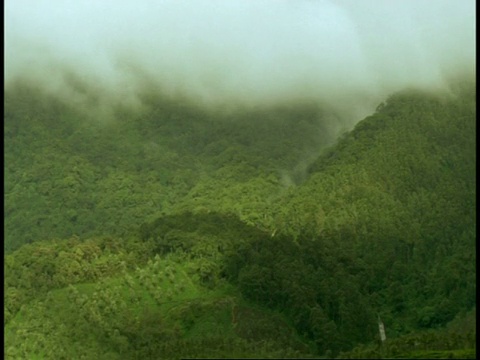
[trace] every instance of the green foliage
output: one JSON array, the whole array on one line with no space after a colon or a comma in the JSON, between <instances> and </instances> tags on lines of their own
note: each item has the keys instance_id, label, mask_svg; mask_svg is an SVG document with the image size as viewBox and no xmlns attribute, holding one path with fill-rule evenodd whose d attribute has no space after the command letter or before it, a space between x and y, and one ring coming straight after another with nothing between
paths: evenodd
<instances>
[{"instance_id":1,"label":"green foliage","mask_svg":"<svg viewBox=\"0 0 480 360\"><path fill-rule=\"evenodd\" d=\"M61 241L37 242L24 246L12 254L5 255L4 272L5 270L4 284L5 294L4 299L5 323L9 322L15 316L22 306L27 304L30 300L43 295L54 289L63 288L68 285L86 282L92 282L115 275L139 265L145 262L147 257L152 254L152 246L147 242L139 242L133 239L119 244L118 240L107 237L90 239L82 241L77 237Z\"/></svg>"},{"instance_id":2,"label":"green foliage","mask_svg":"<svg viewBox=\"0 0 480 360\"><path fill-rule=\"evenodd\" d=\"M183 254L165 256L155 255L145 263L137 260L135 264L143 266L134 269L117 271L92 283L69 285L61 289L52 289L45 293L38 293L23 302L22 309L5 324L5 340L8 345L6 350L11 357L30 358L36 354L40 358L163 358L229 356L251 357L259 355L269 358L283 357L308 356L310 350L295 337L294 331L279 314L272 314L262 309L255 309L234 294L229 286L218 284L213 291L203 286L204 278L195 276L200 270L192 271L198 264L193 259L186 263ZM77 247L66 254L77 254L80 268L90 265L90 254ZM90 248L102 247L102 239L90 240ZM120 253L133 246L120 244L116 250ZM72 283L78 280L75 273L70 273ZM8 257L10 264L20 250ZM100 256L107 256L110 250L104 249ZM9 287L11 299L15 296ZM142 253L146 249L137 249Z\"/></svg>"},{"instance_id":3,"label":"green foliage","mask_svg":"<svg viewBox=\"0 0 480 360\"><path fill-rule=\"evenodd\" d=\"M134 111L120 107L113 109L111 122L102 122L85 115L85 111L59 101L30 86L20 85L7 89L5 100L5 306L5 355L10 358L99 358L103 359L205 357L319 357L372 358L475 357L476 137L474 84L453 87L450 97L410 91L394 94L376 111L316 157L329 138L327 113L308 103L266 109L207 110L181 100L158 97L153 92L142 95L143 109ZM388 339L382 348L379 343L377 321L379 314L385 325Z\"/></svg>"},{"instance_id":4,"label":"green foliage","mask_svg":"<svg viewBox=\"0 0 480 360\"><path fill-rule=\"evenodd\" d=\"M348 352L341 353L339 358L405 358L409 359L424 358L475 358L476 351L475 328L464 329L460 332L453 331L448 328L434 331L430 330L410 333L410 334L391 339L387 339L383 345L378 342L359 346Z\"/></svg>"},{"instance_id":5,"label":"green foliage","mask_svg":"<svg viewBox=\"0 0 480 360\"><path fill-rule=\"evenodd\" d=\"M326 123L327 114L315 105L285 105L280 108L260 109L241 109L231 112L219 113L184 102L146 93L140 97L143 103L141 110L135 111L120 107L112 109L112 118L109 122L94 118L83 110L65 103L26 84L18 83L7 88L5 100L5 219L6 234L5 251L11 251L26 243L56 237L111 235L125 236L135 231L141 224L158 218L161 214L199 209L236 213L244 219L257 222L262 219L269 202L265 199L277 196L282 187L279 181L279 172L292 172L299 160L317 150L331 135Z\"/></svg>"}]
</instances>

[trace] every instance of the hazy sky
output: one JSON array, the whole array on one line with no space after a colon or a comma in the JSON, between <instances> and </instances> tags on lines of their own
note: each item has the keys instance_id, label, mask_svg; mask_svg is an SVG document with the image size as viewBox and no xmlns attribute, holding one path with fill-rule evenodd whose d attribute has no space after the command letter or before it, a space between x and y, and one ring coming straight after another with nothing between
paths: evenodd
<instances>
[{"instance_id":1,"label":"hazy sky","mask_svg":"<svg viewBox=\"0 0 480 360\"><path fill-rule=\"evenodd\" d=\"M125 99L133 97L141 79L151 81L174 93L180 92L210 103L232 102L258 104L301 98L317 99L345 106L347 100L354 106L371 105L387 94L407 86L441 87L445 78L461 73L474 74L475 52L475 0L191 0L5 0L5 73L7 83L20 76L39 81L49 89L63 94L76 92L65 83L64 69L68 69L97 88Z\"/></svg>"}]
</instances>

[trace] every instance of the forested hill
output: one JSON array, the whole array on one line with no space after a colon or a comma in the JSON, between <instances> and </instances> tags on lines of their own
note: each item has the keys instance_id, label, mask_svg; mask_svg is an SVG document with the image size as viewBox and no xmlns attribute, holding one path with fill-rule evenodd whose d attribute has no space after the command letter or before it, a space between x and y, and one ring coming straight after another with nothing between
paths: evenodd
<instances>
[{"instance_id":1,"label":"forested hill","mask_svg":"<svg viewBox=\"0 0 480 360\"><path fill-rule=\"evenodd\" d=\"M464 86L455 97L442 98L416 92L407 92L394 95L378 108L376 113L359 122L353 130L344 134L334 146L326 150L308 169L309 175L308 181L280 200L276 208L285 213L287 206L292 212L281 217L277 227L294 235L305 231L317 235L327 232L330 236L339 229L359 234L373 224L384 227L390 235L395 227L403 239L410 242L428 235L424 234L427 230L431 239L457 238L461 235L472 239L475 221L476 155L475 91L473 87ZM313 218L302 218L302 214L318 214Z\"/></svg>"},{"instance_id":2,"label":"forested hill","mask_svg":"<svg viewBox=\"0 0 480 360\"><path fill-rule=\"evenodd\" d=\"M5 352L13 358L96 358L107 359L202 357L413 357L475 356L476 131L475 116L475 84L460 83L450 94L435 94L410 90L392 95L371 114L332 144L335 114L312 104L295 104L269 109L249 109L212 112L182 101L148 96L141 111L116 106L109 114L110 121L98 121L95 116L30 87L7 89L5 101L5 245ZM377 318L384 322L388 339L382 348L379 343Z\"/></svg>"},{"instance_id":3,"label":"forested hill","mask_svg":"<svg viewBox=\"0 0 480 360\"><path fill-rule=\"evenodd\" d=\"M19 83L6 89L4 121L5 137L5 250L10 251L26 243L54 237L63 238L74 235L127 234L145 222L153 220L163 213L207 207L211 210L226 210L244 214L245 218L255 216L252 206L262 211L267 198L276 197L287 185L302 181L306 167L327 143L332 142L335 128L331 125L339 120L332 113L323 110L314 104L286 104L275 107L215 111L202 108L182 99L173 99L150 92L143 93L141 110L118 105L104 112L95 111L95 98L92 94L92 111L73 102L67 103L35 87Z\"/></svg>"},{"instance_id":4,"label":"forested hill","mask_svg":"<svg viewBox=\"0 0 480 360\"><path fill-rule=\"evenodd\" d=\"M345 134L336 145L325 151L310 168L308 180L275 203L270 225L274 233L287 234L298 241L305 255L283 253L283 264L294 263L305 271L296 277L295 302L299 314L298 325L328 347L337 340L339 344L354 339L362 341L372 338L377 330L375 322L367 322L378 314L389 324L388 333L394 336L420 328L436 328L444 325L463 309L474 307L476 299L475 254L476 232L475 87L464 86L454 97L440 97L413 91L396 94L379 107L376 113L360 122L352 131ZM279 265L278 271L266 273L273 278L265 292L277 295L281 305L287 292L277 285L286 281ZM251 255L255 266L263 267L277 250L267 244L262 255ZM319 314L333 320L322 327L311 312L316 305ZM276 302L269 296L268 303ZM307 287L311 292L305 295Z\"/></svg>"}]
</instances>

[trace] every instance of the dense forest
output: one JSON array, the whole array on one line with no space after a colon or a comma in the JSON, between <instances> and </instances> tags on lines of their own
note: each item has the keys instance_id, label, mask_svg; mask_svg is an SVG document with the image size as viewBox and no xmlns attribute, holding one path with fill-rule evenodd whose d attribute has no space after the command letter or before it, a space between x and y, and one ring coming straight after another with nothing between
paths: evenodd
<instances>
[{"instance_id":1,"label":"dense forest","mask_svg":"<svg viewBox=\"0 0 480 360\"><path fill-rule=\"evenodd\" d=\"M266 107L206 108L182 98L169 97L150 88L140 95L141 106L134 108L119 104L102 113L62 100L30 84L19 82L6 88L4 104L5 181L4 304L5 358L12 359L173 359L189 357L340 358L476 358L476 83L462 81L452 84L449 92L429 92L410 89L390 95L373 113L339 136L340 120L333 109L308 101ZM94 91L74 83L93 105L97 102ZM380 341L378 321L385 325L386 341Z\"/></svg>"}]
</instances>

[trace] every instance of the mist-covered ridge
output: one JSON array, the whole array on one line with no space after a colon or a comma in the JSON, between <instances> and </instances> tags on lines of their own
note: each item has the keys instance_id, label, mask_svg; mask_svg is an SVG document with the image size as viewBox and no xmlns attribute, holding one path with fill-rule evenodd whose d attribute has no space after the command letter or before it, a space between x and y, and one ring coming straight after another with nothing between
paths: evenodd
<instances>
[{"instance_id":1,"label":"mist-covered ridge","mask_svg":"<svg viewBox=\"0 0 480 360\"><path fill-rule=\"evenodd\" d=\"M41 1L18 0L5 2L5 70L6 86L20 77L34 82L69 101L89 105L89 97L71 81L75 78L98 90L99 102L94 106L102 108L113 102L135 105L146 82L161 88L166 94L187 96L206 105L262 105L282 102L286 100L313 100L329 104L348 116L360 119L372 111L385 96L409 86L427 89L443 89L452 77L474 74L475 48L475 2L468 0L414 0L392 2L344 0L330 1L174 1L170 0L158 2L146 0L120 4L116 1Z\"/></svg>"},{"instance_id":2,"label":"mist-covered ridge","mask_svg":"<svg viewBox=\"0 0 480 360\"><path fill-rule=\"evenodd\" d=\"M6 91L5 102L5 336L8 356L55 358L62 353L67 358L161 358L230 356L371 358L385 353L390 357L475 357L475 345L476 111L475 82L451 84L451 93L409 90L391 95L372 113L333 143L328 124L335 115L313 103L217 111L178 98L162 97L155 92L144 93L142 109L112 107L113 121L99 122L97 118L37 87L19 85ZM387 329L388 343L380 344L377 321L379 314Z\"/></svg>"},{"instance_id":3,"label":"mist-covered ridge","mask_svg":"<svg viewBox=\"0 0 480 360\"><path fill-rule=\"evenodd\" d=\"M475 1L471 0L298 0L218 0L140 1L7 0L5 4L4 191L4 355L9 359L109 359L256 358L476 358L476 158Z\"/></svg>"}]
</instances>

